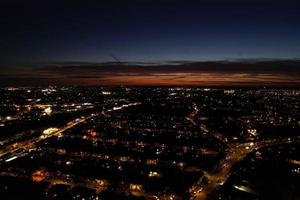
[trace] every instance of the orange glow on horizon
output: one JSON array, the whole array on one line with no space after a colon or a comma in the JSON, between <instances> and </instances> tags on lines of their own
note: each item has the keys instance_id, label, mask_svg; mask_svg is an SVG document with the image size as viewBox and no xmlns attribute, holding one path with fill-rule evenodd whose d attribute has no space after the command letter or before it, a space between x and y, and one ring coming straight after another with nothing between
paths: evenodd
<instances>
[{"instance_id":1,"label":"orange glow on horizon","mask_svg":"<svg viewBox=\"0 0 300 200\"><path fill-rule=\"evenodd\" d=\"M79 80L82 84L87 85L135 85L140 86L144 85L153 86L157 85L168 86L181 85L185 86L192 85L199 86L203 85L208 86L237 85L274 85L278 84L289 85L293 85L300 84L300 80L294 80L290 77L285 75L271 74L255 74L257 75L249 74L232 74L210 73L197 73L193 74L189 73L181 73L159 74L155 74L139 75L125 75L127 74L119 75L110 75L105 77L105 80L99 79L81 79ZM77 80L69 80L72 81L79 81Z\"/></svg>"}]
</instances>

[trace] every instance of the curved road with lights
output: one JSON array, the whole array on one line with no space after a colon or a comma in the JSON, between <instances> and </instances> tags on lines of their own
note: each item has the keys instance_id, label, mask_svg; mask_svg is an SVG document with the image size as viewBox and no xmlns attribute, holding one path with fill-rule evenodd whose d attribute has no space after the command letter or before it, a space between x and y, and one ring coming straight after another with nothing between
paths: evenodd
<instances>
[{"instance_id":1,"label":"curved road with lights","mask_svg":"<svg viewBox=\"0 0 300 200\"><path fill-rule=\"evenodd\" d=\"M204 173L209 183L201 185L193 185L190 190L192 197L191 199L200 200L204 200L218 188L218 187L223 185L227 180L229 178L232 167L237 163L243 160L250 153L257 149L269 146L296 143L300 143L300 136L296 136L298 137L285 138L265 140L256 142L251 142L235 144L231 144L227 150L225 158L218 163L216 167L216 172L209 172L205 171ZM197 183L201 183L201 180Z\"/></svg>"}]
</instances>

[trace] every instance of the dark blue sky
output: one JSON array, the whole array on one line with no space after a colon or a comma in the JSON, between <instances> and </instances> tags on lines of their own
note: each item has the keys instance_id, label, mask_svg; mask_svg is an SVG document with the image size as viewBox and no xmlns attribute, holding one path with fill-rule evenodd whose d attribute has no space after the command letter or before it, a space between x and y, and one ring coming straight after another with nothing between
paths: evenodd
<instances>
[{"instance_id":1,"label":"dark blue sky","mask_svg":"<svg viewBox=\"0 0 300 200\"><path fill-rule=\"evenodd\" d=\"M128 1L80 1L76 2L72 1L30 1L10 1L0 3L0 23L1 27L0 38L0 65L5 66L26 63L44 63L62 61L82 61L95 62L112 61L111 54L115 55L122 61L155 61L178 60L215 60L245 58L300 58L300 4L295 1L246 1L206 1L141 1L132 0Z\"/></svg>"}]
</instances>

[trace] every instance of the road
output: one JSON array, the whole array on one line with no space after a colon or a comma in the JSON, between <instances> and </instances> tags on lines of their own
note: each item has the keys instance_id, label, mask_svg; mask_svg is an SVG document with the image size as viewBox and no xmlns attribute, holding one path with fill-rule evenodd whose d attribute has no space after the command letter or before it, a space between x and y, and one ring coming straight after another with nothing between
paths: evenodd
<instances>
[{"instance_id":1,"label":"road","mask_svg":"<svg viewBox=\"0 0 300 200\"><path fill-rule=\"evenodd\" d=\"M0 157L4 156L6 154L11 153L13 156L14 152L16 152L22 149L25 151L29 151L30 149L35 148L35 145L44 140L50 137L54 136L58 136L62 134L64 132L78 125L79 124L84 122L90 118L89 116L88 118L82 119L78 120L80 121L75 121L63 128L56 132L54 132L51 134L47 135L44 137L33 138L31 139L19 142L17 142L8 146L3 149L0 150Z\"/></svg>"},{"instance_id":2,"label":"road","mask_svg":"<svg viewBox=\"0 0 300 200\"><path fill-rule=\"evenodd\" d=\"M77 120L75 120L69 123L64 127L50 134L44 135L43 136L43 137L34 138L15 143L5 147L2 149L0 149L0 158L7 154L8 154L12 155L9 157L16 157L19 155L14 155L15 152L19 152L20 150L29 151L32 149L36 148L36 145L42 141L53 136L57 136L57 137L61 135L66 131L75 127L80 124L85 122L92 118L96 117L100 115L105 115L111 112L112 112L126 108L133 106L139 105L142 103L138 102L133 102L135 103L130 103L121 105L117 107L113 107L112 109L107 110L107 111L95 114L92 114L86 117L83 117Z\"/></svg>"},{"instance_id":3,"label":"road","mask_svg":"<svg viewBox=\"0 0 300 200\"><path fill-rule=\"evenodd\" d=\"M206 135L206 134L210 134L210 136L215 138L223 142L227 143L228 141L228 139L221 134L216 131L212 130L208 130L208 129L205 124L201 123L200 122L199 128L201 129L202 133ZM197 126L198 126L198 124L195 119L196 115L200 112L200 110L197 105L193 105L193 110L189 115L184 118L189 121L192 125Z\"/></svg>"},{"instance_id":4,"label":"road","mask_svg":"<svg viewBox=\"0 0 300 200\"><path fill-rule=\"evenodd\" d=\"M190 188L190 192L192 196L191 200L192 199L199 200L204 200L218 188L218 187L223 185L227 180L229 178L232 167L237 163L243 160L250 153L257 149L269 146L293 143L300 143L300 136L289 138L274 139L266 140L255 142L251 142L235 144L231 144L227 150L225 158L217 164L215 172L204 171L205 176L209 182L206 184L196 184ZM198 183L202 182L200 180Z\"/></svg>"}]
</instances>

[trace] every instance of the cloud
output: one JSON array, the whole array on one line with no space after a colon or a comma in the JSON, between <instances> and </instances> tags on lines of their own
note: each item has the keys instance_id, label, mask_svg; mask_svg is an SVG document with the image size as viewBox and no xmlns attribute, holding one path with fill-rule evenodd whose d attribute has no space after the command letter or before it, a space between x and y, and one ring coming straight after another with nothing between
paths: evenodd
<instances>
[{"instance_id":1,"label":"cloud","mask_svg":"<svg viewBox=\"0 0 300 200\"><path fill-rule=\"evenodd\" d=\"M0 84L7 84L11 83L22 84L32 84L37 85L41 84L92 85L198 85L213 86L217 85L221 86L232 85L294 85L296 86L300 84L300 61L296 60L290 60L286 61L238 61L232 62L224 61L220 62L174 63L169 64L167 63L153 65L145 64L117 63L70 63L50 64L43 66L27 69L20 71L0 72L2 77Z\"/></svg>"}]
</instances>

